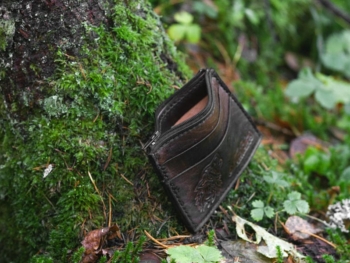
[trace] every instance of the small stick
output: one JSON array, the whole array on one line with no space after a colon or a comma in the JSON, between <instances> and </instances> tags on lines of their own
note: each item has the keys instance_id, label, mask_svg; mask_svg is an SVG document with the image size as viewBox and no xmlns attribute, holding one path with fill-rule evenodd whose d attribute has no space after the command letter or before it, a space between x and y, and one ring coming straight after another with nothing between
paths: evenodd
<instances>
[{"instance_id":1,"label":"small stick","mask_svg":"<svg viewBox=\"0 0 350 263\"><path fill-rule=\"evenodd\" d=\"M133 183L126 178L123 174L120 174L122 178L126 181L131 185L133 186Z\"/></svg>"},{"instance_id":2,"label":"small stick","mask_svg":"<svg viewBox=\"0 0 350 263\"><path fill-rule=\"evenodd\" d=\"M103 199L102 194L101 196L100 192L97 187L93 178L92 177L90 172L88 170L88 174L91 181L94 187L96 192L97 192L101 199L103 205L104 211L104 216L106 220L107 218L106 211L106 207L104 202Z\"/></svg>"},{"instance_id":3,"label":"small stick","mask_svg":"<svg viewBox=\"0 0 350 263\"><path fill-rule=\"evenodd\" d=\"M152 241L166 249L170 248L169 247L169 246L163 244L154 238L145 230L144 231L144 232L148 238L152 240Z\"/></svg>"},{"instance_id":4,"label":"small stick","mask_svg":"<svg viewBox=\"0 0 350 263\"><path fill-rule=\"evenodd\" d=\"M174 236L167 238L159 239L157 240L164 241L170 241L178 239L182 239L190 237L190 235L176 235L178 236Z\"/></svg>"},{"instance_id":5,"label":"small stick","mask_svg":"<svg viewBox=\"0 0 350 263\"><path fill-rule=\"evenodd\" d=\"M336 245L329 241L317 235L307 231L297 230L299 232L307 234L312 236L328 244L334 248L336 248Z\"/></svg>"}]
</instances>

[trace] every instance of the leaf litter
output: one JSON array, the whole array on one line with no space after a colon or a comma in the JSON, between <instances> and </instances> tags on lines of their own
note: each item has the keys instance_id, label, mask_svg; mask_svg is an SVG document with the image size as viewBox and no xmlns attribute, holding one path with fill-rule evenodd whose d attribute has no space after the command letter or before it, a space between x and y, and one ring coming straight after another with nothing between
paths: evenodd
<instances>
[{"instance_id":1,"label":"leaf litter","mask_svg":"<svg viewBox=\"0 0 350 263\"><path fill-rule=\"evenodd\" d=\"M263 228L248 221L242 218L237 215L233 215L232 219L236 224L236 231L239 237L244 240L258 245L257 250L260 253L269 258L277 258L277 252L276 247L279 246L281 250L283 257L288 257L288 255L292 256L296 262L304 262L301 260L305 257L297 251L294 245L283 240L269 233ZM253 240L248 237L244 227L245 225L249 225L255 232L256 240ZM263 239L267 245L260 244Z\"/></svg>"}]
</instances>

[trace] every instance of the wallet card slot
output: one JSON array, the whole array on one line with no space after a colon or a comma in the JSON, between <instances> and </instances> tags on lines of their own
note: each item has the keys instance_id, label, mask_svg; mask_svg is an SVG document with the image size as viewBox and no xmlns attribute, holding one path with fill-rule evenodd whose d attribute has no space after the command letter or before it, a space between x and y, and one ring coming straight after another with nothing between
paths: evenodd
<instances>
[{"instance_id":1,"label":"wallet card slot","mask_svg":"<svg viewBox=\"0 0 350 263\"><path fill-rule=\"evenodd\" d=\"M164 112L161 112L159 116L159 121L157 121L158 130L162 133L166 132L170 132L170 130L179 129L184 126L192 120L205 113L209 110L209 106L212 100L211 96L208 92L205 81L205 78L201 78L192 86L184 87L174 94L174 98L171 104L164 108ZM174 125L181 117L206 96L208 96L208 102L204 108L198 113L194 116L184 122L173 127Z\"/></svg>"},{"instance_id":2,"label":"wallet card slot","mask_svg":"<svg viewBox=\"0 0 350 263\"><path fill-rule=\"evenodd\" d=\"M196 125L191 126L186 129L181 129L180 131L175 129L171 136L164 136L158 140L153 152L157 153L159 163L162 164L174 156L180 154L193 145L200 141L213 131L220 121L220 105L219 88L218 84L209 89L209 92L212 93L212 101L211 112L204 118L200 118ZM179 143L178 139L181 139L181 142Z\"/></svg>"},{"instance_id":3,"label":"wallet card slot","mask_svg":"<svg viewBox=\"0 0 350 263\"><path fill-rule=\"evenodd\" d=\"M222 200L230 190L244 168L248 165L248 161L257 148L260 139L259 134L255 133L254 128L248 120L244 118L244 114L240 111L238 106L231 97L229 101L230 106L230 110L236 113L230 116L228 121L229 123L223 139L215 150L208 154L206 158L187 169L177 176L167 181L166 183L176 197L179 208L184 214L188 223L194 231L197 231L206 221ZM233 142L232 148L224 144L228 140ZM237 152L239 156L243 156L243 159L236 159ZM237 119L242 121L237 124Z\"/></svg>"},{"instance_id":4,"label":"wallet card slot","mask_svg":"<svg viewBox=\"0 0 350 263\"><path fill-rule=\"evenodd\" d=\"M225 103L227 103L227 111L225 112L227 115L222 117L225 122L227 119L226 125L219 142L216 145L210 152L205 154L205 158L199 158L202 157L198 155L194 156L200 161L195 161L195 163L191 165L183 165L189 167L184 170L180 172L175 171L182 167L181 166L175 162L174 163L170 169L169 164L165 165L160 165L164 167L164 170L171 170L173 174L177 174L176 175L168 179L168 183L182 175L184 173L201 163L207 160L208 156L210 156L216 152L217 150L221 145L225 139L227 135L228 128L230 124L230 119L232 118L227 118L229 112L231 108L230 107L230 100L229 100ZM188 159L184 158L182 158L186 164Z\"/></svg>"},{"instance_id":5,"label":"wallet card slot","mask_svg":"<svg viewBox=\"0 0 350 263\"><path fill-rule=\"evenodd\" d=\"M217 121L215 125L209 133L204 136L206 137L204 137L198 141L192 140L194 143L190 146L186 147L186 149L181 152L177 153L173 156L163 162L162 165L166 165L170 162L175 162L176 164L176 158L181 158L184 154L189 153L197 148L200 148L200 145L204 143L205 141L210 139L210 137L215 136L214 132L217 132L217 129L221 123L225 121L223 110L221 103L222 99L220 99L220 91L218 90L215 92L217 102L216 103L216 109L217 107L219 113L217 119ZM201 128L198 126L194 128L196 128L200 130L199 128ZM207 125L207 123L203 123L203 125ZM218 89L220 89L219 85ZM222 94L221 97L223 96ZM174 143L177 144L179 143ZM200 152L202 151L197 151Z\"/></svg>"}]
</instances>

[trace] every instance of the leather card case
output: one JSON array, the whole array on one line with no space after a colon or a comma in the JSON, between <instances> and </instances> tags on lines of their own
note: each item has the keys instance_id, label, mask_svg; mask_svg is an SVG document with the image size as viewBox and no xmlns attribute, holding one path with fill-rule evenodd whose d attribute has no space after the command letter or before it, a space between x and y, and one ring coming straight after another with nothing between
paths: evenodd
<instances>
[{"instance_id":1,"label":"leather card case","mask_svg":"<svg viewBox=\"0 0 350 263\"><path fill-rule=\"evenodd\" d=\"M202 69L186 84L160 105L156 111L155 132L150 140L146 143L144 147L173 204L174 204L187 228L192 232L197 232L208 220L212 214L231 189L253 156L261 140L261 135L247 113L237 99L231 92L213 69Z\"/></svg>"}]
</instances>

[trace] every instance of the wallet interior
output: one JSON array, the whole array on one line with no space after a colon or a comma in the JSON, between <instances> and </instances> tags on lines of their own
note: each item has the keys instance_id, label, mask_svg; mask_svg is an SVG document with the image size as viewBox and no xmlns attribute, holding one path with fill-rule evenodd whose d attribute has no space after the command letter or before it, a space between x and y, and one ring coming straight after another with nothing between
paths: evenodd
<instances>
[{"instance_id":1,"label":"wallet interior","mask_svg":"<svg viewBox=\"0 0 350 263\"><path fill-rule=\"evenodd\" d=\"M175 126L182 123L183 122L187 120L196 115L204 109L208 102L208 96L206 96L203 98L191 108L180 117L174 125Z\"/></svg>"},{"instance_id":2,"label":"wallet interior","mask_svg":"<svg viewBox=\"0 0 350 263\"><path fill-rule=\"evenodd\" d=\"M208 95L205 80L203 79L192 92L191 96L187 96L180 101L174 108L172 112L175 113L172 119L173 119L173 123L171 126L173 127L182 123L201 112L205 107L208 103Z\"/></svg>"}]
</instances>

